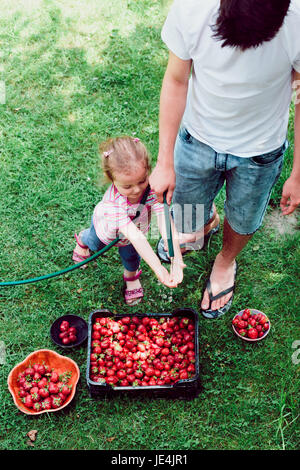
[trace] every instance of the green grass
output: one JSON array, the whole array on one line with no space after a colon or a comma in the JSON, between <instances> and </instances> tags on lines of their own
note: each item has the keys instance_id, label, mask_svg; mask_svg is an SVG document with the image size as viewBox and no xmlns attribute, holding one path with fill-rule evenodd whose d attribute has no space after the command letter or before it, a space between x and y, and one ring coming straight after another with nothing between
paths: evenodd
<instances>
[{"instance_id":1,"label":"green grass","mask_svg":"<svg viewBox=\"0 0 300 470\"><path fill-rule=\"evenodd\" d=\"M120 295L122 270L116 250L112 250L85 270L78 270L59 278L34 284L0 290L0 339L6 346L6 362L0 366L0 449L28 449L26 434L30 429L38 429L35 447L30 449L172 450L205 449L299 449L299 364L292 362L293 342L300 339L299 320L299 231L279 237L273 228L265 225L239 256L239 272L235 297L231 312L216 322L199 317L200 364L203 389L198 398L190 402L121 399L95 401L90 398L85 380L86 348L67 353L80 366L81 378L74 402L63 411L30 418L17 411L5 384L9 371L35 349L46 348L57 350L49 336L50 326L57 317L66 313L75 313L87 319L93 309L105 307L119 313L127 312ZM0 105L0 160L1 280L13 280L34 277L70 266L74 241L73 234L88 224L94 207L104 192L98 168L98 143L112 135L127 134L139 136L146 143L155 163L158 144L158 110L160 89L168 54L160 39L160 32L169 2L144 0L114 0L110 2L37 0L29 3L24 1L4 2L0 23L1 62L3 66L0 78L6 84L6 105ZM143 283L146 293L145 301L138 309L143 313L169 311L179 306L188 306L198 310L202 290L214 258L221 246L222 233L218 233L204 252L191 254L187 259L184 282L174 291L158 284L150 269L143 263ZM270 315L272 326L268 339L255 345L242 343L231 331L231 316L246 306L258 308ZM293 149L291 144L280 180L273 192L268 211L278 206L282 185L290 170ZM223 190L216 204L223 216ZM292 145L293 127L291 109L290 137Z\"/></svg>"}]
</instances>

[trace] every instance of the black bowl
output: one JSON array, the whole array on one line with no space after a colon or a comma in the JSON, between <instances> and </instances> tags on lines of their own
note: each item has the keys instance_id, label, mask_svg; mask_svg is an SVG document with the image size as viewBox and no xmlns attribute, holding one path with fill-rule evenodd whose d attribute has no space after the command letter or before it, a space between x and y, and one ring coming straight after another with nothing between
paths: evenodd
<instances>
[{"instance_id":1,"label":"black bowl","mask_svg":"<svg viewBox=\"0 0 300 470\"><path fill-rule=\"evenodd\" d=\"M54 343L59 346L63 348L72 348L80 345L86 341L88 334L88 326L86 321L82 318L76 315L68 314L69 315L64 315L56 319L52 325L50 331L51 338ZM61 333L60 329L60 325L63 320L69 321L70 327L76 327L77 331L77 341L66 345L62 343L62 341L59 335Z\"/></svg>"}]
</instances>

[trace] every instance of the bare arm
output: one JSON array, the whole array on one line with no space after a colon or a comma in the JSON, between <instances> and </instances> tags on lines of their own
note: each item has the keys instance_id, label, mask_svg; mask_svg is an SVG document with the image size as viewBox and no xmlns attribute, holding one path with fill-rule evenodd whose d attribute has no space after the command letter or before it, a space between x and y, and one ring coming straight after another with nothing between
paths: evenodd
<instances>
[{"instance_id":1,"label":"bare arm","mask_svg":"<svg viewBox=\"0 0 300 470\"><path fill-rule=\"evenodd\" d=\"M167 203L170 204L175 186L174 155L173 155L175 142L178 130L185 108L189 77L192 64L192 60L184 60L180 59L170 51L169 54L169 59L162 85L160 100L159 133L159 150L157 163L150 177L150 185L157 195L159 202L163 202L163 193L168 189L167 198Z\"/></svg>"},{"instance_id":2,"label":"bare arm","mask_svg":"<svg viewBox=\"0 0 300 470\"><path fill-rule=\"evenodd\" d=\"M161 282L168 287L172 288L177 286L177 283L172 280L168 271L162 265L159 259L153 250L147 239L143 233L139 230L133 222L131 222L124 227L119 230L130 242L134 247L139 254L150 267L154 272L160 281Z\"/></svg>"},{"instance_id":3,"label":"bare arm","mask_svg":"<svg viewBox=\"0 0 300 470\"><path fill-rule=\"evenodd\" d=\"M283 215L287 215L292 213L300 203L300 73L293 70L293 80L294 86L296 90L295 111L294 128L294 155L293 166L292 171L290 177L286 181L283 187L281 200L280 204Z\"/></svg>"}]
</instances>

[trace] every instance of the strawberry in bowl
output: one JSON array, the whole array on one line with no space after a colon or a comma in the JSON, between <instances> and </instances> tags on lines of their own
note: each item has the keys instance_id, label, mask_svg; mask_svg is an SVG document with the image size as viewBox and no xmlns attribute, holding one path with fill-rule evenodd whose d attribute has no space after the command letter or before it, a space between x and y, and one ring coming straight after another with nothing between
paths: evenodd
<instances>
[{"instance_id":1,"label":"strawberry in bowl","mask_svg":"<svg viewBox=\"0 0 300 470\"><path fill-rule=\"evenodd\" d=\"M31 353L21 362L14 367L9 374L7 381L9 390L13 398L15 404L20 411L28 415L35 415L47 412L60 410L67 406L73 399L76 391L76 387L80 376L80 372L77 364L71 359L48 349L41 349Z\"/></svg>"},{"instance_id":2,"label":"strawberry in bowl","mask_svg":"<svg viewBox=\"0 0 300 470\"><path fill-rule=\"evenodd\" d=\"M50 331L50 335L53 342L57 345L64 349L81 346L86 340L88 333L88 326L85 320L77 315L69 314L68 315L64 315L56 319L52 325Z\"/></svg>"},{"instance_id":3,"label":"strawberry in bowl","mask_svg":"<svg viewBox=\"0 0 300 470\"><path fill-rule=\"evenodd\" d=\"M255 342L260 340L266 337L270 330L270 321L268 317L262 312L258 310L246 308L235 315L232 321L232 326L233 330L237 336L244 340L251 342Z\"/></svg>"}]
</instances>

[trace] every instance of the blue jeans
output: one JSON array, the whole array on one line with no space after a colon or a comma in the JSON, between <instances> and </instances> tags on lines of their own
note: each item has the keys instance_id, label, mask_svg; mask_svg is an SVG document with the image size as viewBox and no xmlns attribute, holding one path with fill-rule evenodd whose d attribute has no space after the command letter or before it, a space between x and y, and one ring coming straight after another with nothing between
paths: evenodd
<instances>
[{"instance_id":1,"label":"blue jeans","mask_svg":"<svg viewBox=\"0 0 300 470\"><path fill-rule=\"evenodd\" d=\"M125 269L131 272L135 271L139 268L140 262L140 256L135 249L132 244L127 245L118 247L119 252L122 263ZM90 250L95 252L99 251L106 246L98 237L95 230L92 219L90 228L85 230L81 234L81 239L84 244L88 246Z\"/></svg>"},{"instance_id":2,"label":"blue jeans","mask_svg":"<svg viewBox=\"0 0 300 470\"><path fill-rule=\"evenodd\" d=\"M226 181L226 200L224 205L225 215L231 228L239 234L246 235L254 233L261 226L273 187L280 175L282 169L284 153L288 146L288 141L274 151L252 157L240 157L229 154L217 153L209 146L199 141L190 134L186 128L181 127L176 141L174 158L176 177L176 185L173 197L174 211L174 218L177 230L184 233L189 233L201 230L213 215L213 201ZM185 205L189 205L192 213L190 225L190 230L186 230L180 222ZM200 204L202 211L196 209Z\"/></svg>"}]
</instances>

